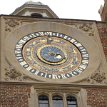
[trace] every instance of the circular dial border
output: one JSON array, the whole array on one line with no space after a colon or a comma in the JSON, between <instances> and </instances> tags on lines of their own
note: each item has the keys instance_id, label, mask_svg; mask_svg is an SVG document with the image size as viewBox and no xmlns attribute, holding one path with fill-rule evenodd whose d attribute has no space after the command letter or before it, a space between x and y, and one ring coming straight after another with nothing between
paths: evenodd
<instances>
[{"instance_id":1,"label":"circular dial border","mask_svg":"<svg viewBox=\"0 0 107 107\"><path fill-rule=\"evenodd\" d=\"M60 79L58 80L70 78L78 75L84 71L87 67L89 62L89 55L87 51L83 45L75 39L68 35L56 32L48 31L41 31L39 32L35 32L27 35L20 39L17 43L15 49L15 56L17 60L23 68L25 68L27 71L32 73L33 75L45 78L52 79ZM65 45L66 43L67 45L67 46Z\"/></svg>"}]
</instances>

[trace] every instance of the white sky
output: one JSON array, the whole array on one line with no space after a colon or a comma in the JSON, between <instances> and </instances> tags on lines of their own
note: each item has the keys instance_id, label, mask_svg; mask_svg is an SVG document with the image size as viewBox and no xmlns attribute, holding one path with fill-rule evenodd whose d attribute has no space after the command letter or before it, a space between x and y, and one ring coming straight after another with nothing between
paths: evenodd
<instances>
[{"instance_id":1,"label":"white sky","mask_svg":"<svg viewBox=\"0 0 107 107\"><path fill-rule=\"evenodd\" d=\"M39 1L46 5L47 5L57 14L59 18L64 18L75 19L79 19L94 20L101 20L98 11L100 7L100 6L104 4L104 0L33 0L31 1L37 2ZM0 0L0 14L11 14L15 9L23 4L29 0Z\"/></svg>"}]
</instances>

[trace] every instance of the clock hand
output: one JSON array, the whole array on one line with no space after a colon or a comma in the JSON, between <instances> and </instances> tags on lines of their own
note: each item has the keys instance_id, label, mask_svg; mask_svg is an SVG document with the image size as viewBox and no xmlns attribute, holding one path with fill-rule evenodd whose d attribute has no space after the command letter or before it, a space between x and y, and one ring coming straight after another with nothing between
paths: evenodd
<instances>
[{"instance_id":1,"label":"clock hand","mask_svg":"<svg viewBox=\"0 0 107 107\"><path fill-rule=\"evenodd\" d=\"M51 37L48 37L47 40L47 44L51 44L52 40L53 41Z\"/></svg>"}]
</instances>

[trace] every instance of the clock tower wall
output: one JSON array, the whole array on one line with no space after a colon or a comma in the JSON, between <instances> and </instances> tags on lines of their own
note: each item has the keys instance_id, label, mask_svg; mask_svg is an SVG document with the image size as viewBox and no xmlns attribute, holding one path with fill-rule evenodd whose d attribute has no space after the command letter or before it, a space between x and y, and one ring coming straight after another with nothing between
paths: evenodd
<instances>
[{"instance_id":1,"label":"clock tower wall","mask_svg":"<svg viewBox=\"0 0 107 107\"><path fill-rule=\"evenodd\" d=\"M100 23L97 23L98 30L100 37L103 48L106 59L107 61L107 23L103 23L99 22Z\"/></svg>"},{"instance_id":2,"label":"clock tower wall","mask_svg":"<svg viewBox=\"0 0 107 107\"><path fill-rule=\"evenodd\" d=\"M2 44L0 49L4 51L1 51L3 58L2 56L3 63L1 64L2 74L1 72L2 78L1 79L3 80L7 78L11 78L11 75L5 72L9 72L9 69L17 69L16 72L19 69L19 71L19 72L16 77L18 79L17 77L20 77L20 72L23 72L24 70L18 63L15 57L14 52L15 48L15 44L25 35L32 33L32 32L45 31L61 32L63 34L69 35L75 39L79 41L84 46L89 50L90 61L89 64L91 67L87 67L87 69L90 69L90 73L90 74L98 69L99 69L100 63L102 63L103 69L107 69L104 66L105 63L106 65L106 58L105 60L106 54L106 42L104 39L100 38L102 34L101 33L100 26L107 26L104 24L92 21L75 20L55 19L47 19L29 18L24 18L8 16L2 16L2 26L4 26L4 28L2 28L1 35L2 40L4 40L4 42L1 41ZM79 78L81 79L79 81L83 79L84 75L89 75L89 74L86 70L86 74L83 73ZM29 75L30 73L25 71L23 75L28 73ZM97 63L93 63L95 59L96 61L97 59ZM76 79L72 79L73 81L76 81ZM8 69L7 65L9 65L10 66ZM105 41L103 44L102 40ZM106 34L104 32L105 36L106 38ZM91 60L91 57L95 57L93 58ZM95 69L93 70L91 70L91 69ZM90 40L91 42L88 41ZM5 65L4 63L5 60ZM103 50L104 48L104 52ZM96 53L97 51L97 55ZM13 78L15 78L14 76ZM6 63L7 61L7 64Z\"/></svg>"},{"instance_id":3,"label":"clock tower wall","mask_svg":"<svg viewBox=\"0 0 107 107\"><path fill-rule=\"evenodd\" d=\"M0 18L0 38L1 36L1 16ZM0 71L0 81L1 79L1 69ZM1 61L1 56L0 58L0 63ZM1 45L1 41L0 43Z\"/></svg>"},{"instance_id":4,"label":"clock tower wall","mask_svg":"<svg viewBox=\"0 0 107 107\"><path fill-rule=\"evenodd\" d=\"M101 22L92 21L84 20L59 19L44 19L27 17L7 16L1 16L0 30L1 54L1 63L0 78L1 80L0 95L3 99L4 100L0 100L0 104L5 107L5 105L9 105L11 107L12 104L11 101L17 106L22 104L21 98L23 101L23 105L26 107L37 107L38 101L38 97L40 94L44 94L48 96L51 103L50 102L50 107L52 107L52 96L57 94L63 96L64 101L65 99L64 107L66 107L66 97L68 94L73 95L77 98L78 106L79 107L96 107L94 106L101 107L106 107L106 102L107 86L106 88L107 82L107 75L106 71L107 71L106 49L105 49L107 45L106 42L106 32L103 32L103 28L106 28L106 24ZM36 76L23 67L19 62L15 54L15 50L16 44L20 42L21 39L25 39L30 34L34 35L34 32L41 32L41 34L43 34L44 30L46 34L50 32L53 34L53 32L57 32L57 34L65 34L63 38L62 37L53 37L53 41L55 39L53 47L56 49L56 42L61 39L63 42L67 43L68 48L69 47L69 43L71 43L68 38L72 37L73 39L71 40L75 40L85 47L84 49L86 49L89 55L89 62L87 67L79 74L73 77L67 78L67 76L64 77L66 78L61 80L56 77L57 79L53 80L53 79L46 78L41 74ZM59 47L57 48L62 51L60 51L61 55L67 53L65 49L63 52L63 47ZM45 64L42 66L46 66L46 64L52 64L50 65L54 64L52 63L48 62L51 60L47 60L47 62L39 62L41 64ZM47 48L44 44L44 47L41 47L40 50L44 49L48 49ZM61 62L58 60L60 63L57 66L66 62ZM53 63L57 65L57 61L55 59L56 63ZM16 91L13 93L9 92L11 91ZM24 45L29 46L29 44L25 44ZM39 39L42 41L43 39L44 38ZM50 39L45 39L50 41L51 43ZM27 43L30 43L30 41L27 41ZM73 43L72 46L76 46ZM37 55L40 56L39 52ZM40 60L42 61L42 57L41 59ZM61 46L60 43L59 46ZM69 56L68 53L67 56ZM52 71L47 71L50 72Z\"/></svg>"},{"instance_id":5,"label":"clock tower wall","mask_svg":"<svg viewBox=\"0 0 107 107\"><path fill-rule=\"evenodd\" d=\"M19 65L16 59L14 54L15 48L15 44L17 44L19 39L23 38L23 35L25 35L29 34L33 32L44 31L51 32L61 32L63 34L69 35L69 36L74 38L79 41L80 41L81 44L86 48L87 48L87 51L89 51L90 58L89 62L90 60L89 66L87 68L86 74L83 74L86 72L84 71L85 72L81 74L83 75L78 75L78 80L74 78L72 79L70 79L70 81L74 82L75 81L79 81L84 78L84 75L89 75L89 73L87 74L88 69L90 72L90 76L91 74L91 73L95 71L99 66L101 59L98 57L101 57L100 51L98 47L98 43L97 45L95 39L94 41L95 36L87 36L92 34L89 31L89 34L83 30L89 25L86 25L86 21L85 24L81 25L79 24L80 29L78 29L71 25L68 26L67 24L58 23L54 22L58 20L52 20L50 19L51 22L47 22L47 19L43 19L38 22L35 22L29 23L27 21L26 25L24 22L24 25L17 25L17 28L13 30L11 34L11 32L6 35L5 43L6 41L5 47L9 47L4 50L6 51L5 53L7 62L10 63L14 63L13 67L16 67L14 68L19 69L19 73L21 71L25 73L25 74L31 75L31 78L33 77L34 79L34 75L33 74L32 76L30 72L24 72L24 71L23 67L20 67L20 63ZM40 80L46 80L48 81L48 79L43 78ZM96 61L97 59L97 63L93 63L95 59ZM91 43L87 40L90 40L92 44L89 44ZM96 55L95 52L100 53ZM64 36L64 37L66 41L66 36ZM13 42L9 42L12 40L14 40ZM93 50L93 48L96 48L96 50ZM36 79L41 79L37 77L36 77ZM50 79L49 80L49 81L53 82ZM69 79L67 79L68 83L69 81ZM103 57L105 56L102 53ZM95 24L94 22L93 27ZM10 55L9 56L9 57L6 56ZM60 83L60 80L57 81L59 81ZM42 33L44 32L40 32ZM100 43L99 45L101 45ZM91 58L92 57L94 58ZM94 64L91 64L92 63ZM62 79L61 82L62 80L63 81Z\"/></svg>"},{"instance_id":6,"label":"clock tower wall","mask_svg":"<svg viewBox=\"0 0 107 107\"><path fill-rule=\"evenodd\" d=\"M1 39L5 41L3 43L1 40L1 55L3 55L2 59L1 64L2 74L1 72L2 78L3 81L6 77L10 76L5 72L8 72L6 65L13 66L13 68L9 68L9 69L13 69L14 67L19 66L21 65L17 64L17 60L15 59L14 52L15 45L18 41L24 35L30 34L31 32L42 31L49 31L60 32L64 34L70 35L77 39L83 43L81 44L90 49L89 50L90 56L95 56L96 59L99 64L96 64L96 68L94 69L98 68L99 65L100 67L100 63L102 63L106 64L106 58L105 60L106 54L106 39L103 39L104 37L106 38L106 33L104 33L103 29L107 29L106 28L106 24L102 23L95 22L89 21L76 20L52 19L47 19L23 18L23 19L18 17L2 16L2 24L0 25L4 26L1 31ZM93 47L94 45L98 54L96 56L95 52L93 52L91 48ZM11 65L11 63L9 62L11 61L14 60ZM88 42L89 38L91 42ZM105 27L104 27L101 29L102 26L105 26ZM8 60L10 57L10 61L8 61ZM8 62L5 65L4 62L5 61L5 63ZM50 20L50 22L47 21ZM93 67L95 65L94 63ZM14 62L15 60L16 62ZM92 62L94 62L93 60ZM17 67L19 68L21 67ZM22 71L24 71L23 69ZM19 73L18 75L20 75ZM86 75L85 73L84 75ZM57 27L58 26L60 27ZM69 28L70 27L72 28ZM82 35L84 36L81 36ZM10 42L11 41L13 42ZM12 53L9 53L10 52ZM102 60L104 61L101 61ZM15 65L16 63L16 66Z\"/></svg>"}]
</instances>

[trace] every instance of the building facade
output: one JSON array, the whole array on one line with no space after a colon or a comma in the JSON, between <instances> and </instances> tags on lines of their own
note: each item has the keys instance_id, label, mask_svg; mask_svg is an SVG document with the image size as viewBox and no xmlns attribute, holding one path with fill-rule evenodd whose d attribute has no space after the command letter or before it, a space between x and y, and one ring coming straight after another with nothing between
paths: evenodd
<instances>
[{"instance_id":1,"label":"building facade","mask_svg":"<svg viewBox=\"0 0 107 107\"><path fill-rule=\"evenodd\" d=\"M0 63L0 97L0 107L107 107L107 22L88 20L63 19L58 18L58 17L48 6L43 4L39 2L28 2L23 5L15 10L11 15L1 15L0 18Z\"/></svg>"},{"instance_id":2,"label":"building facade","mask_svg":"<svg viewBox=\"0 0 107 107\"><path fill-rule=\"evenodd\" d=\"M99 12L101 16L102 21L107 21L107 0L104 0L104 6L101 6L99 10Z\"/></svg>"}]
</instances>

